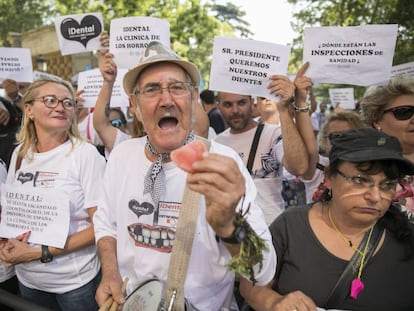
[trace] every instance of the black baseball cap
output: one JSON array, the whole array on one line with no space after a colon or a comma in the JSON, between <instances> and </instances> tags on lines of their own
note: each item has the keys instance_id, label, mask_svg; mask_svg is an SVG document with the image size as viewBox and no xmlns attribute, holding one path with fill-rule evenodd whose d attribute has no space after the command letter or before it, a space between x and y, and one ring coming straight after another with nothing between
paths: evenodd
<instances>
[{"instance_id":1,"label":"black baseball cap","mask_svg":"<svg viewBox=\"0 0 414 311\"><path fill-rule=\"evenodd\" d=\"M338 160L343 160L351 162L362 162L380 160L392 160L397 162L405 174L410 175L414 175L414 164L403 156L401 144L397 138L386 134L373 128L359 128L361 129L333 133L329 136L332 147L330 151L329 158L330 162L332 163Z\"/></svg>"}]
</instances>

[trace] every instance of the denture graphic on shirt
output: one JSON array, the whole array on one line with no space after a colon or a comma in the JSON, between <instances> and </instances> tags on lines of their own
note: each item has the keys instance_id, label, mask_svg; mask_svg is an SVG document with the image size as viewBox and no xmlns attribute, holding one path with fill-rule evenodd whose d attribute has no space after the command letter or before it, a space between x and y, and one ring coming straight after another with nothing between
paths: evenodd
<instances>
[{"instance_id":1,"label":"denture graphic on shirt","mask_svg":"<svg viewBox=\"0 0 414 311\"><path fill-rule=\"evenodd\" d=\"M141 223L136 223L128 226L128 231L130 235L134 240L136 246L154 249L156 251L168 253L172 251L172 247L175 239L175 231L168 227L160 226L153 226Z\"/></svg>"}]
</instances>

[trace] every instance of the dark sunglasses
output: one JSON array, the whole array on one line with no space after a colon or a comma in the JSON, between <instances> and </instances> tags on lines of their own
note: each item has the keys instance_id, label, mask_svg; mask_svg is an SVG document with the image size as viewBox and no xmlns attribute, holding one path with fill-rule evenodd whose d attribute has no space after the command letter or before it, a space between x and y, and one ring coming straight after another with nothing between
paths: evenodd
<instances>
[{"instance_id":1,"label":"dark sunglasses","mask_svg":"<svg viewBox=\"0 0 414 311\"><path fill-rule=\"evenodd\" d=\"M112 126L116 128L120 128L123 123L121 119L115 119L110 121Z\"/></svg>"},{"instance_id":2,"label":"dark sunglasses","mask_svg":"<svg viewBox=\"0 0 414 311\"><path fill-rule=\"evenodd\" d=\"M398 106L400 107L395 107L385 110L384 109L384 113L392 112L396 120L409 120L414 114L414 106Z\"/></svg>"}]
</instances>

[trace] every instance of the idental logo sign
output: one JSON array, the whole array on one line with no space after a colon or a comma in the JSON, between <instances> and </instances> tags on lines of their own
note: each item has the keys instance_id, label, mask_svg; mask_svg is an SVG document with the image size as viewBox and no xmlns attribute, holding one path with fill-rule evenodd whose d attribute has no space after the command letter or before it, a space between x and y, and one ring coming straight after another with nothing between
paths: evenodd
<instances>
[{"instance_id":1,"label":"idental logo sign","mask_svg":"<svg viewBox=\"0 0 414 311\"><path fill-rule=\"evenodd\" d=\"M102 31L101 23L100 23L99 19L92 15L87 15L82 19L80 25L76 20L72 18L68 18L62 21L60 29L63 37L68 40L75 41L79 42L86 48L88 41L99 36Z\"/></svg>"}]
</instances>

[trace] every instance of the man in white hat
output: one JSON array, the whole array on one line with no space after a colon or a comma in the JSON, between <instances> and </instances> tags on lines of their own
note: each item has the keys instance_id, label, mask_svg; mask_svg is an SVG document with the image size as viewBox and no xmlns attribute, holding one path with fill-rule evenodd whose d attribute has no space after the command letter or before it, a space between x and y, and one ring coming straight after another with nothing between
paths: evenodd
<instances>
[{"instance_id":1,"label":"man in white hat","mask_svg":"<svg viewBox=\"0 0 414 311\"><path fill-rule=\"evenodd\" d=\"M264 286L271 280L275 272L276 256L271 245L271 238L260 209L254 202L257 189L239 157L232 149L212 141L210 151L203 154L202 159L193 164L194 173L187 174L170 161L170 153L195 139L191 126L195 102L198 98L199 72L195 65L182 59L170 49L158 42L151 42L147 48L139 64L125 75L123 84L138 117L142 122L147 136L126 141L113 150L108 160L104 181L104 197L94 217L96 239L102 264L102 281L95 296L100 306L111 296L119 304L125 302L121 290L122 280L128 277L127 294L141 284L151 279L158 279L162 285L166 285L171 254L175 240L175 235L185 187L201 194L199 210L196 216L194 239L184 284L184 294L186 301L199 310L215 310L236 309L233 294L234 273L227 268L230 260L246 254L240 252L240 245L248 242L247 236L254 234L262 238L268 250L256 249L261 257L244 277ZM236 221L242 213L250 226L251 230Z\"/></svg>"}]
</instances>

